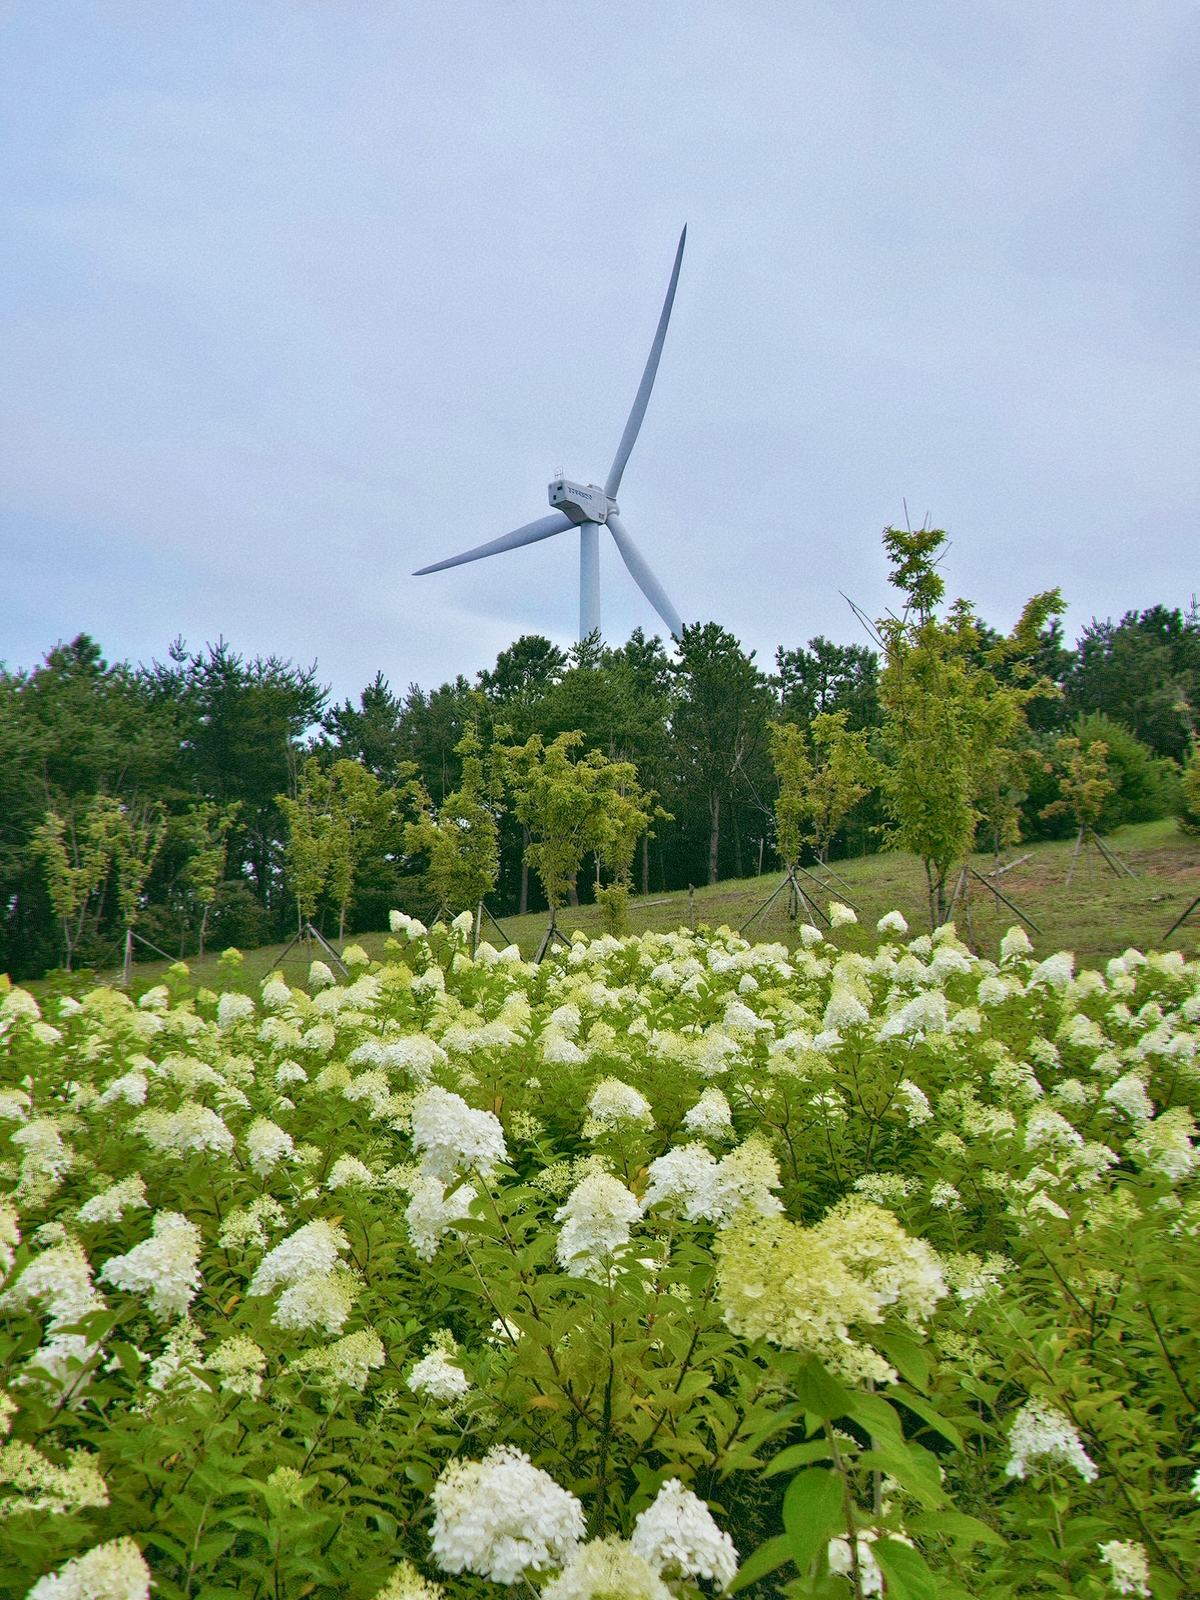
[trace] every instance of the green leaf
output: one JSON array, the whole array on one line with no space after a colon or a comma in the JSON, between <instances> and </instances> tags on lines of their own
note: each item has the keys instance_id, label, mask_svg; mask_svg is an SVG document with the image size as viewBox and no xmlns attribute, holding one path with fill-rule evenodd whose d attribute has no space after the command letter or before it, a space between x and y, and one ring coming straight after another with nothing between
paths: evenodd
<instances>
[{"instance_id":1,"label":"green leaf","mask_svg":"<svg viewBox=\"0 0 1200 1600\"><path fill-rule=\"evenodd\" d=\"M924 1537L941 1535L960 1543L972 1544L981 1543L998 1547L1005 1547L1006 1541L997 1531L978 1519L961 1512L945 1510L934 1513L925 1513L905 1519L909 1530Z\"/></svg>"},{"instance_id":2,"label":"green leaf","mask_svg":"<svg viewBox=\"0 0 1200 1600\"><path fill-rule=\"evenodd\" d=\"M938 1507L946 1498L936 1457L919 1445L910 1443L898 1447L885 1444L880 1450L861 1452L857 1464L890 1473L911 1494L931 1509Z\"/></svg>"},{"instance_id":3,"label":"green leaf","mask_svg":"<svg viewBox=\"0 0 1200 1600\"><path fill-rule=\"evenodd\" d=\"M805 1573L828 1540L843 1523L844 1511L843 1480L839 1474L825 1469L810 1469L797 1475L788 1487L783 1501L783 1519L791 1544L792 1558L801 1574Z\"/></svg>"},{"instance_id":4,"label":"green leaf","mask_svg":"<svg viewBox=\"0 0 1200 1600\"><path fill-rule=\"evenodd\" d=\"M851 1395L824 1367L815 1357L810 1357L799 1370L793 1382L796 1399L808 1413L815 1414L826 1421L848 1414Z\"/></svg>"},{"instance_id":5,"label":"green leaf","mask_svg":"<svg viewBox=\"0 0 1200 1600\"><path fill-rule=\"evenodd\" d=\"M728 1592L734 1593L775 1570L791 1558L791 1539L785 1534L771 1539L754 1552L741 1564Z\"/></svg>"},{"instance_id":6,"label":"green leaf","mask_svg":"<svg viewBox=\"0 0 1200 1600\"><path fill-rule=\"evenodd\" d=\"M958 1449L964 1448L961 1434L954 1424L942 1416L932 1404L921 1396L916 1394L908 1386L898 1387L891 1392L899 1402L913 1412Z\"/></svg>"},{"instance_id":7,"label":"green leaf","mask_svg":"<svg viewBox=\"0 0 1200 1600\"><path fill-rule=\"evenodd\" d=\"M822 1437L794 1446L786 1448L768 1462L763 1471L763 1476L767 1477L821 1460L830 1458L831 1453L829 1443Z\"/></svg>"},{"instance_id":8,"label":"green leaf","mask_svg":"<svg viewBox=\"0 0 1200 1600\"><path fill-rule=\"evenodd\" d=\"M854 1390L849 1396L849 1404L845 1413L863 1426L875 1439L902 1447L904 1441L902 1425L895 1410L888 1402L877 1395Z\"/></svg>"},{"instance_id":9,"label":"green leaf","mask_svg":"<svg viewBox=\"0 0 1200 1600\"><path fill-rule=\"evenodd\" d=\"M889 1358L905 1379L922 1391L927 1391L929 1384L929 1360L925 1350L913 1339L900 1333L893 1333L877 1341L879 1347Z\"/></svg>"},{"instance_id":10,"label":"green leaf","mask_svg":"<svg viewBox=\"0 0 1200 1600\"><path fill-rule=\"evenodd\" d=\"M937 1584L932 1573L919 1553L908 1545L892 1538L880 1538L872 1545L872 1552L885 1576L888 1591L898 1600L938 1600Z\"/></svg>"}]
</instances>

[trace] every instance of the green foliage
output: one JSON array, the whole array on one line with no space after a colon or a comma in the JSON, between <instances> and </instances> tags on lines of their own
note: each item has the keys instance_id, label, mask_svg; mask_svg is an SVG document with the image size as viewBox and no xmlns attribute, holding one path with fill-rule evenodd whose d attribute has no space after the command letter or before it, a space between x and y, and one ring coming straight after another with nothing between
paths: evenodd
<instances>
[{"instance_id":1,"label":"green foliage","mask_svg":"<svg viewBox=\"0 0 1200 1600\"><path fill-rule=\"evenodd\" d=\"M466 734L455 749L462 763L459 787L445 797L436 814L427 793L422 792L420 819L405 828L407 850L425 853L429 859L426 876L439 912L474 910L494 888L499 866L498 784L488 779L480 755L481 745L473 733Z\"/></svg>"},{"instance_id":2,"label":"green foliage","mask_svg":"<svg viewBox=\"0 0 1200 1600\"><path fill-rule=\"evenodd\" d=\"M403 1596L440 1573L431 1542L435 1490L447 1466L511 1444L582 1501L589 1539L628 1539L664 1484L678 1478L708 1503L741 1552L740 1590L764 1580L789 1595L1018 1596L1112 1594L1114 1547L1145 1561L1154 1595L1194 1596L1200 1548L1196 1373L1200 1368L1200 1154L1193 1145L1200 963L1128 951L1100 973L1075 973L1067 952L1038 963L1014 929L992 963L971 956L952 929L860 955L828 943L794 954L719 931L605 938L535 967L469 944L470 930L409 924L384 963L312 996L273 978L251 993L236 949L221 958L221 995L193 989L183 963L138 1002L103 987L40 1009L18 988L0 999L0 1152L11 1198L0 1203L0 1596L16 1599L73 1555L131 1533L170 1600L370 1600L406 1561ZM455 1597L506 1592L470 1571L449 1579ZM677 1596L702 1593L694 1574L664 1574ZM432 1360L441 1389L416 1374Z\"/></svg>"},{"instance_id":3,"label":"green foliage","mask_svg":"<svg viewBox=\"0 0 1200 1600\"><path fill-rule=\"evenodd\" d=\"M878 687L885 714L880 740L884 760L878 774L891 821L888 842L918 854L926 863L932 928L945 919L947 875L972 849L979 824L988 813L996 832L1011 842L1017 835L1014 778L1022 760L1017 747L1027 702L1056 692L1047 680L1032 680L1029 665L1047 619L1064 608L1057 590L1030 599L1012 634L985 649L971 606L959 599L942 621L933 612L945 589L933 558L947 536L940 530L887 530L883 539L894 566L890 581L905 591L909 603L902 617L888 616L877 623L885 648L885 667Z\"/></svg>"},{"instance_id":4,"label":"green foliage","mask_svg":"<svg viewBox=\"0 0 1200 1600\"><path fill-rule=\"evenodd\" d=\"M630 763L611 761L596 749L575 760L571 754L582 742L581 732L562 733L547 746L536 733L520 746L496 745L493 752L507 789L513 796L513 810L530 831L532 842L525 854L539 877L552 910L560 909L574 888L585 855L590 852L613 870L619 882L626 881L636 842L650 822L649 801L638 785L636 768Z\"/></svg>"},{"instance_id":5,"label":"green foliage","mask_svg":"<svg viewBox=\"0 0 1200 1600\"><path fill-rule=\"evenodd\" d=\"M813 757L809 756L803 731L789 724L771 726L772 757L779 789L775 807L776 846L786 862L794 866L806 844L811 846L820 862L825 863L831 841L846 814L868 793L877 771L868 749L866 731L847 732L848 711L817 714L810 728Z\"/></svg>"}]
</instances>

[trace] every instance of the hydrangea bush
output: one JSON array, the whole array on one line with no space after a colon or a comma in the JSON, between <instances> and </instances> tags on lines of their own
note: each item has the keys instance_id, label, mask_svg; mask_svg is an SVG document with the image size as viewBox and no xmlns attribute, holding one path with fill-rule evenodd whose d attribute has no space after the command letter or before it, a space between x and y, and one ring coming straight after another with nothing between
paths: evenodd
<instances>
[{"instance_id":1,"label":"hydrangea bush","mask_svg":"<svg viewBox=\"0 0 1200 1600\"><path fill-rule=\"evenodd\" d=\"M947 927L913 941L894 912L873 940L839 907L831 942L809 929L795 953L718 930L584 940L539 967L483 943L472 957L470 917L430 930L399 915L382 964L356 951L351 982L318 968L304 991L275 975L253 990L227 952L223 994L194 988L182 963L136 1001L109 987L41 1001L16 988L0 1002L0 1595L58 1600L182 1600L475 1596L538 1592L548 1600L750 1592L960 1600L981 1595L1199 1595L1200 1213L1190 1105L1200 1071L1200 963L1128 950L1101 972L1077 972L1068 952L1039 961L1019 929L983 961Z\"/></svg>"}]
</instances>

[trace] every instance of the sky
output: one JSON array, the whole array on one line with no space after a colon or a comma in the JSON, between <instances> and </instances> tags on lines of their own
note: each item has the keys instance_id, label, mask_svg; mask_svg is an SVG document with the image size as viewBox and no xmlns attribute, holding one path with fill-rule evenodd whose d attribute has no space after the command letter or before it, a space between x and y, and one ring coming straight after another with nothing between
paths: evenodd
<instances>
[{"instance_id":1,"label":"sky","mask_svg":"<svg viewBox=\"0 0 1200 1600\"><path fill-rule=\"evenodd\" d=\"M1061 585L1071 637L1091 619L1157 603L1187 606L1197 578L1199 329L1196 289L1200 7L1177 0L453 0L0 0L0 661L29 668L57 641L87 630L113 659L162 660L175 637L316 663L336 696L354 696L380 669L397 689L476 672L521 632L572 642L578 622L578 537L573 533L431 577L411 572L545 514L551 475L603 482L642 372L682 224L688 244L659 378L620 493L623 520L685 620L719 620L769 667L779 644L867 641L842 594L874 616L891 602L879 532L908 515L948 530L947 587L1008 628L1030 593ZM603 534L604 636L663 630Z\"/></svg>"}]
</instances>

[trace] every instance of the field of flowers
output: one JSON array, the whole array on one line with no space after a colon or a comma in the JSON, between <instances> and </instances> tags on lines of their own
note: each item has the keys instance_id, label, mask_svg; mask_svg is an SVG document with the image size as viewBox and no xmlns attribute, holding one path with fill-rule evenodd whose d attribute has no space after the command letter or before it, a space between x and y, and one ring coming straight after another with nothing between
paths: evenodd
<instances>
[{"instance_id":1,"label":"field of flowers","mask_svg":"<svg viewBox=\"0 0 1200 1600\"><path fill-rule=\"evenodd\" d=\"M244 981L236 950L222 958L223 992L196 988L182 963L136 1001L111 987L41 1001L14 988L0 1002L0 1597L103 1600L266 1600L539 1594L546 1600L649 1600L722 1591L951 1600L1018 1595L1200 1595L1200 1216L1190 1103L1200 1077L1200 963L1128 950L1101 971L1076 971L1067 952L1039 961L1018 928L981 961L947 927L914 940L897 912L883 918L872 955L837 948L852 913L835 905L829 939L810 928L797 951L706 930L576 942L539 967L474 940L470 916L430 929L397 914L383 963L351 946L345 983L316 961L306 990Z\"/></svg>"}]
</instances>

